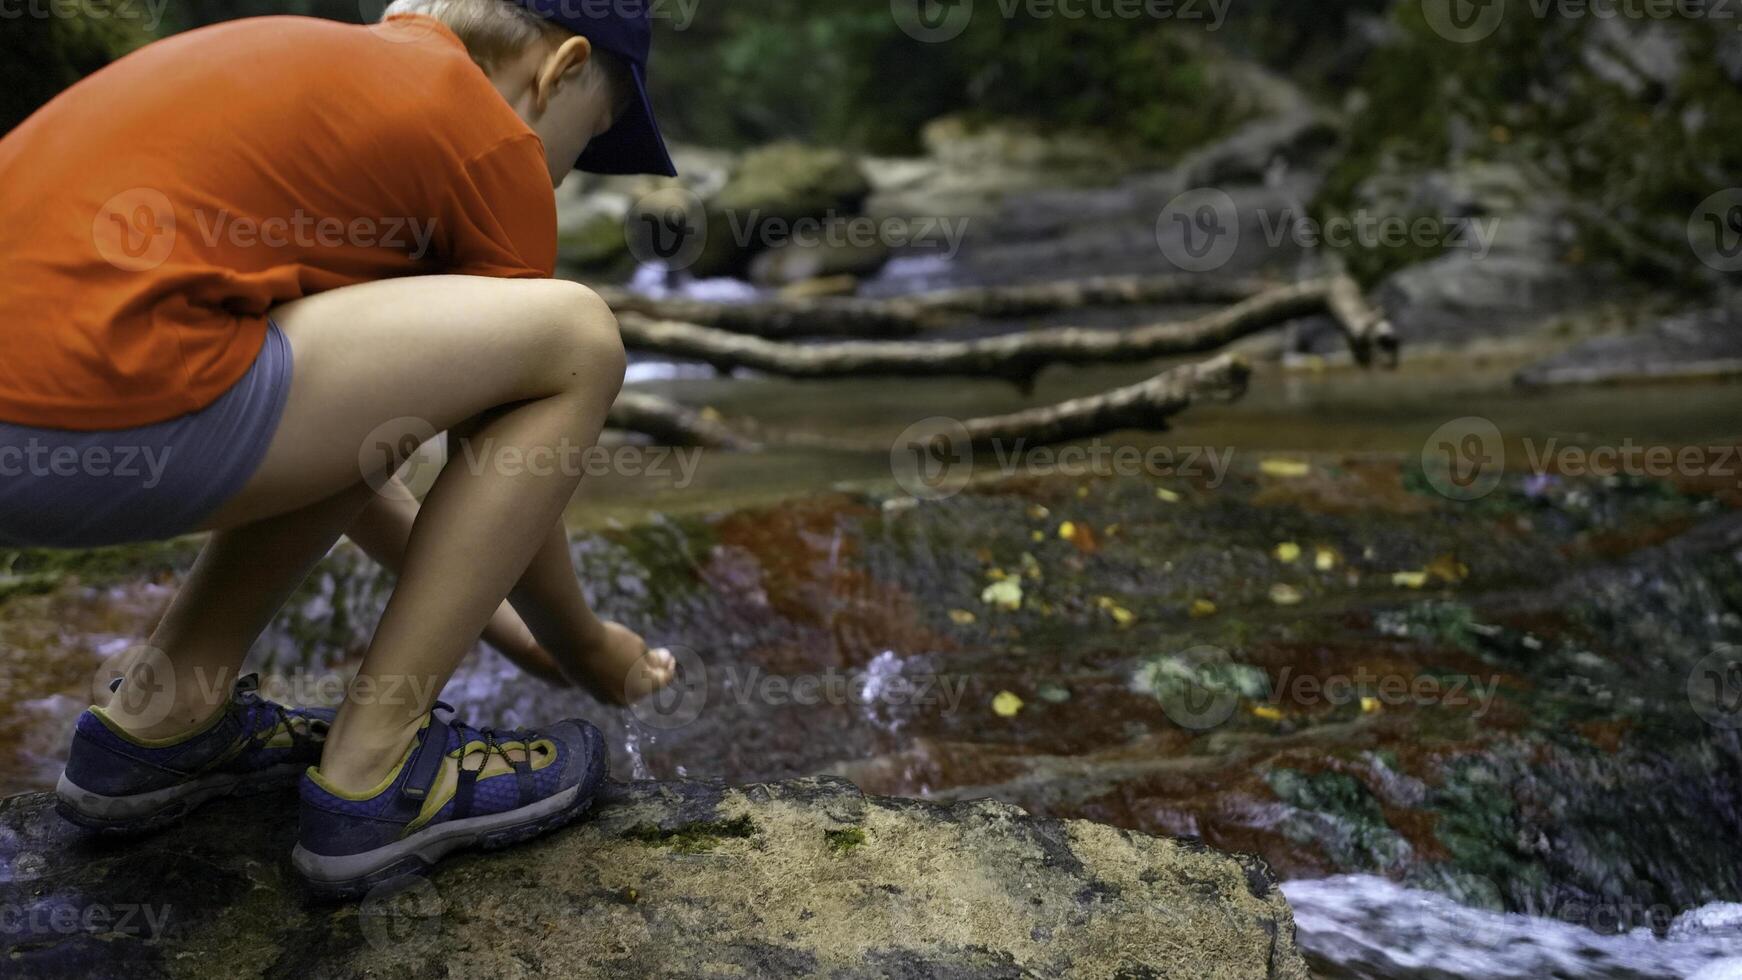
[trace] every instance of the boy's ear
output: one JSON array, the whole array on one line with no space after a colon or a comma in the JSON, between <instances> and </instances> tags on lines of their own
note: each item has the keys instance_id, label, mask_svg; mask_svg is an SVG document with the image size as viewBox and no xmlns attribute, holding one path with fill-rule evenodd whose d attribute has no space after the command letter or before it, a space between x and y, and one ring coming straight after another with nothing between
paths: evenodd
<instances>
[{"instance_id":1,"label":"boy's ear","mask_svg":"<svg viewBox=\"0 0 1742 980\"><path fill-rule=\"evenodd\" d=\"M565 40L547 55L538 70L535 81L535 102L539 113L545 111L550 95L555 92L569 72L582 68L591 58L592 46L588 38L576 35Z\"/></svg>"}]
</instances>

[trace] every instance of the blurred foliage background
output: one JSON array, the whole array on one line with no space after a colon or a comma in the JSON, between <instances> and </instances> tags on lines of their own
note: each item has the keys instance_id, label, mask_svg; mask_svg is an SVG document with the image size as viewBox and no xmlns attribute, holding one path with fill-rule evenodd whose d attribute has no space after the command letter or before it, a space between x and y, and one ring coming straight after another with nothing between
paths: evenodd
<instances>
[{"instance_id":1,"label":"blurred foliage background","mask_svg":"<svg viewBox=\"0 0 1742 980\"><path fill-rule=\"evenodd\" d=\"M1265 110L1253 97L1253 75L1279 78L1338 116L1341 143L1312 209L1321 218L1373 204L1363 187L1378 176L1458 168L1472 161L1501 161L1558 185L1573 199L1588 228L1588 248L1652 275L1664 274L1660 243L1674 239L1691 208L1742 171L1742 36L1722 18L1619 23L1615 19L1538 17L1530 4L1510 4L1496 32L1478 43L1451 43L1432 32L1420 0L1253 0L1238 5L1197 0L1193 18L1066 17L983 9L960 37L946 43L919 43L903 33L884 0L674 0L663 5L654 73L655 97L671 137L686 143L737 149L789 138L881 155L917 153L926 122L947 115L974 120L1018 119L1060 134L1082 129L1161 166ZM356 21L379 16L378 0L184 0L164 5L162 23L140 24L144 0L88 0L81 18L0 18L0 123L9 128L61 87L152 37L244 15L296 13ZM1361 277L1371 281L1417 254L1355 256Z\"/></svg>"}]
</instances>

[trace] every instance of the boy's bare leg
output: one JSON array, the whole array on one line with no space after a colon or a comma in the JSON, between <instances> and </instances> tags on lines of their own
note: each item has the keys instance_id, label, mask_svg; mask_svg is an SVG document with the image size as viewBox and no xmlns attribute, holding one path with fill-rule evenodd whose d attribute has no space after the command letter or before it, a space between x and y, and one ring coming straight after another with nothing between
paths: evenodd
<instances>
[{"instance_id":1,"label":"boy's bare leg","mask_svg":"<svg viewBox=\"0 0 1742 980\"><path fill-rule=\"evenodd\" d=\"M418 502L409 489L396 478L380 488L345 531L345 535L382 566L396 573L402 568L404 552L417 516ZM551 654L542 649L519 614L505 600L498 608L483 631L482 639L507 657L525 672L549 684L563 687L569 684Z\"/></svg>"},{"instance_id":2,"label":"boy's bare leg","mask_svg":"<svg viewBox=\"0 0 1742 980\"><path fill-rule=\"evenodd\" d=\"M111 718L141 738L169 738L199 728L228 702L241 660L287 598L371 497L369 487L360 481L330 497L292 512L212 534L147 646L162 653L170 668L170 677L140 676L151 683L164 685L157 697L173 696L173 703L164 707L151 698L114 698L107 708ZM124 676L133 664L119 662L115 666ZM141 668L156 673L157 663Z\"/></svg>"},{"instance_id":3,"label":"boy's bare leg","mask_svg":"<svg viewBox=\"0 0 1742 980\"><path fill-rule=\"evenodd\" d=\"M238 526L306 506L355 483L375 444L398 445L492 412L471 436L489 451L546 452L592 445L621 383L624 358L614 319L592 291L566 282L439 276L377 282L320 293L273 311L295 354L294 380L285 413L265 460L246 488L213 518L214 527ZM326 779L342 788L362 790L374 785L397 762L456 665L545 541L579 482L579 473L523 467L445 466L419 513L405 553L404 568L353 688L328 735L321 768Z\"/></svg>"},{"instance_id":4,"label":"boy's bare leg","mask_svg":"<svg viewBox=\"0 0 1742 980\"><path fill-rule=\"evenodd\" d=\"M580 684L596 697L609 703L633 702L670 682L675 674L675 661L668 650L649 649L639 636L594 616L578 583L566 532L560 523L553 527L506 603L496 610L485 630L483 639L529 673L553 684ZM348 536L384 566L398 571L418 512L418 504L409 490L396 480L386 485L347 531Z\"/></svg>"}]
</instances>

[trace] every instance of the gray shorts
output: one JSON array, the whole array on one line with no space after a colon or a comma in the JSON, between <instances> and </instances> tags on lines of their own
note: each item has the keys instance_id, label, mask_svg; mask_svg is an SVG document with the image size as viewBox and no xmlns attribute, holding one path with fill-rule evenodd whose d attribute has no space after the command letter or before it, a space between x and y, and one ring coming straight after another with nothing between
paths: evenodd
<instances>
[{"instance_id":1,"label":"gray shorts","mask_svg":"<svg viewBox=\"0 0 1742 980\"><path fill-rule=\"evenodd\" d=\"M290 345L276 324L269 322L264 344L250 370L213 403L196 412L141 427L101 431L71 431L0 423L0 545L78 548L169 538L194 530L247 483L263 459L279 423L289 393L293 367Z\"/></svg>"}]
</instances>

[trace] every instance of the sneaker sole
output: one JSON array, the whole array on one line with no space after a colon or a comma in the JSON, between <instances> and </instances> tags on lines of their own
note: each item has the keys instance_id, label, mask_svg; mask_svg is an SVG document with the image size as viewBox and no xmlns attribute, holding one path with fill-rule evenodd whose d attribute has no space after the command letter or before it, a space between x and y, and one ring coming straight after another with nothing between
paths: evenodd
<instances>
[{"instance_id":1,"label":"sneaker sole","mask_svg":"<svg viewBox=\"0 0 1742 980\"><path fill-rule=\"evenodd\" d=\"M56 786L56 810L64 819L81 827L101 833L122 835L149 832L178 820L199 805L219 797L248 795L293 786L305 768L303 764L289 763L246 774L216 774L150 792L123 796L108 796L87 790L74 783L63 773Z\"/></svg>"},{"instance_id":2,"label":"sneaker sole","mask_svg":"<svg viewBox=\"0 0 1742 980\"><path fill-rule=\"evenodd\" d=\"M435 824L394 843L354 855L320 856L298 844L292 851L292 863L318 899L340 900L358 897L379 884L429 870L450 853L470 847L492 850L521 843L562 827L583 813L591 804L602 778L564 790L528 806L498 813Z\"/></svg>"}]
</instances>

